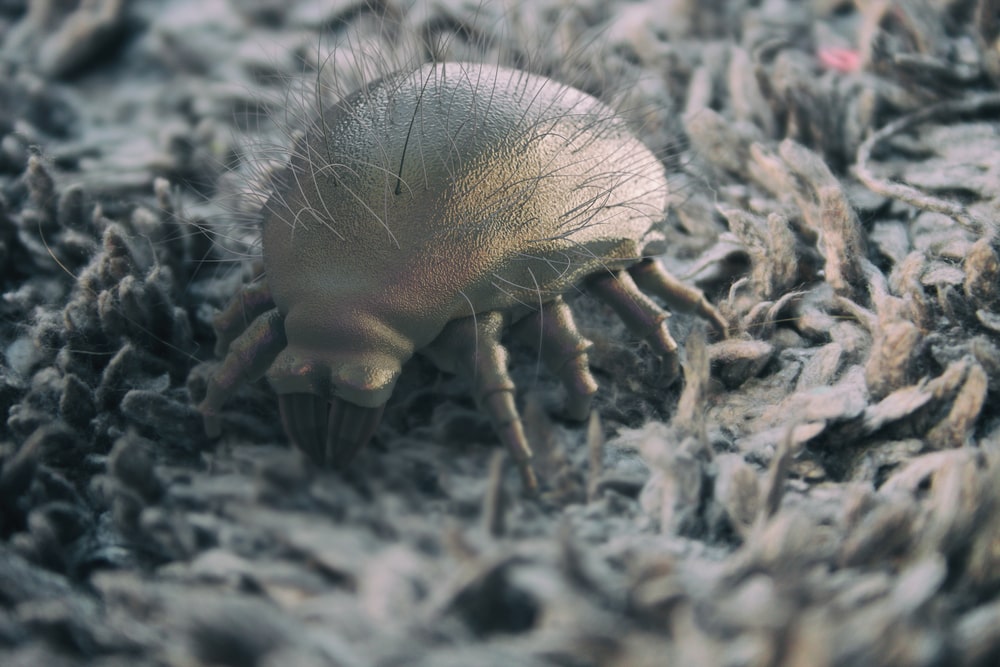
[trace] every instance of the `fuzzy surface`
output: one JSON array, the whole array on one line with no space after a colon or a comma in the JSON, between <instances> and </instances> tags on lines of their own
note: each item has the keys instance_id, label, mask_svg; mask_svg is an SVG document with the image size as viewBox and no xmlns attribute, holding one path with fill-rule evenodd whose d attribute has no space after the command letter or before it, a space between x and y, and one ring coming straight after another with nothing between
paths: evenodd
<instances>
[{"instance_id":1,"label":"fuzzy surface","mask_svg":"<svg viewBox=\"0 0 1000 667\"><path fill-rule=\"evenodd\" d=\"M993 665L1000 661L1000 259L1000 7L995 1L539 2L496 4L248 0L0 2L0 665L455 666L459 665ZM585 90L621 112L667 168L673 193L663 263L705 292L731 322L728 340L709 339L695 316L675 313L670 327L684 349L684 384L662 387L653 355L601 303L582 293L571 301L600 389L588 424L560 420L561 389L530 348L511 343L511 370L544 490L526 498L467 385L416 359L405 367L376 439L344 474L316 470L285 442L273 394L264 381L238 389L221 415L223 438L210 440L195 409L215 361L212 316L252 273L259 229L234 201L244 169L265 171L270 146L287 146L303 105L289 82L314 79L317 69L364 70L366 53L384 66L416 57L523 64ZM416 36L428 46L415 57L406 47Z\"/></svg>"}]
</instances>

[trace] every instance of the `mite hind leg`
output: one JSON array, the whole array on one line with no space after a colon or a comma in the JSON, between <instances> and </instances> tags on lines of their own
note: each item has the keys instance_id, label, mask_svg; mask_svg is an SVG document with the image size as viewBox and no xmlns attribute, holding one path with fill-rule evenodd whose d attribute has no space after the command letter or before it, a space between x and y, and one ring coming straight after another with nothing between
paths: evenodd
<instances>
[{"instance_id":1,"label":"mite hind leg","mask_svg":"<svg viewBox=\"0 0 1000 667\"><path fill-rule=\"evenodd\" d=\"M719 311L707 300L702 291L681 281L668 272L658 260L646 259L627 269L639 288L664 300L673 311L688 313L693 312L710 323L716 334L721 338L727 337L728 324Z\"/></svg>"},{"instance_id":2,"label":"mite hind leg","mask_svg":"<svg viewBox=\"0 0 1000 667\"><path fill-rule=\"evenodd\" d=\"M571 419L579 421L586 419L590 413L593 397L599 387L589 368L588 352L593 344L578 331L570 306L560 297L543 304L541 309L521 319L513 328L512 333L520 340L537 348L543 362L550 373L561 381L567 391L566 414Z\"/></svg>"},{"instance_id":3,"label":"mite hind leg","mask_svg":"<svg viewBox=\"0 0 1000 667\"><path fill-rule=\"evenodd\" d=\"M625 270L619 271L603 272L592 277L586 283L587 290L614 310L632 333L644 339L661 359L663 364L662 375L667 379L676 378L679 373L678 345L671 335L666 324L669 315L639 289L629 272Z\"/></svg>"},{"instance_id":4,"label":"mite hind leg","mask_svg":"<svg viewBox=\"0 0 1000 667\"><path fill-rule=\"evenodd\" d=\"M218 313L213 320L213 326L216 336L215 355L222 358L226 353L231 343L247 329L253 321L266 312L275 308L274 302L267 281L262 279L240 289L223 310Z\"/></svg>"},{"instance_id":5,"label":"mite hind leg","mask_svg":"<svg viewBox=\"0 0 1000 667\"><path fill-rule=\"evenodd\" d=\"M515 402L515 386L508 372L508 352L499 340L507 323L505 316L499 312L488 312L450 322L432 344L423 350L423 354L432 360L440 369L466 377L473 383L475 400L490 416L494 429L518 466L525 488L530 491L537 490L537 480L531 464L532 455Z\"/></svg>"}]
</instances>

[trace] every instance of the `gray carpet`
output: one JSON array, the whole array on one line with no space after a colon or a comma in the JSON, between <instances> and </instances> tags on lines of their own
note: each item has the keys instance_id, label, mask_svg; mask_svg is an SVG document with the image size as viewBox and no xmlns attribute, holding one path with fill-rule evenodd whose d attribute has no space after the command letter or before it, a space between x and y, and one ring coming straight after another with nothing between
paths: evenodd
<instances>
[{"instance_id":1,"label":"gray carpet","mask_svg":"<svg viewBox=\"0 0 1000 667\"><path fill-rule=\"evenodd\" d=\"M1000 4L992 0L849 2L835 0L462 3L180 0L0 1L0 411L0 665L446 666L451 665L994 665L1000 661L1000 338ZM260 246L251 191L280 159L309 108L313 83L329 75L344 91L387 70L435 59L512 64L581 88L615 107L668 168L672 189L664 264L708 295L731 324L727 340L714 339L696 316L676 312L669 325L682 347L684 382L662 383L655 355L603 304L583 292L570 298L600 388L589 423L561 417L562 389L533 349L511 342L511 367L542 490L527 495L468 385L417 357L405 367L375 440L345 472L319 470L287 444L272 391L263 380L236 390L221 414L222 437L208 438L196 406L215 367L213 316L253 273Z\"/></svg>"}]
</instances>

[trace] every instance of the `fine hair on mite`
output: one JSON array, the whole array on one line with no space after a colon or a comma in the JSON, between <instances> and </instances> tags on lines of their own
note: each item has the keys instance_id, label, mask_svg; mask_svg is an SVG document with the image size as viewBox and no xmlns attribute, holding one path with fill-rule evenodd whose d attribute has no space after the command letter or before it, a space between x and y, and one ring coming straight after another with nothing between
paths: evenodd
<instances>
[{"instance_id":1,"label":"fine hair on mite","mask_svg":"<svg viewBox=\"0 0 1000 667\"><path fill-rule=\"evenodd\" d=\"M211 436L220 432L219 411L238 385L265 375L277 395L282 424L289 440L321 466L344 468L374 435L404 363L419 353L440 369L467 378L475 398L514 460L527 490L537 489L531 451L520 420L505 342L512 336L534 345L545 368L565 386L567 417L586 419L598 386L587 363L590 342L579 331L565 297L584 290L609 306L662 360L668 377L678 373L677 345L666 326L667 313L646 293L662 298L672 309L697 313L724 337L727 323L701 293L672 277L654 258L667 250L662 226L670 194L663 156L669 130L662 111L607 92L624 89L630 54L608 59L599 33L579 28L588 23L573 9L554 14L524 6L494 10L488 2L467 13L442 11L422 20L390 2L355 6L339 20L328 51L318 49L301 88L288 87L275 122L284 138L249 148L247 194L259 228L262 270L216 317L217 354L224 359L211 374L200 408Z\"/></svg>"}]
</instances>

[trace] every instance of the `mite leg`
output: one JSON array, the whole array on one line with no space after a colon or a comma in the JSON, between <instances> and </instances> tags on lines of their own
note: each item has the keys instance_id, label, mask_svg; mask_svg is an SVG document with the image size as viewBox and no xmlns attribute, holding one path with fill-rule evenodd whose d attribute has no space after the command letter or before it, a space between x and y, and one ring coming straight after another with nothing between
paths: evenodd
<instances>
[{"instance_id":1,"label":"mite leg","mask_svg":"<svg viewBox=\"0 0 1000 667\"><path fill-rule=\"evenodd\" d=\"M210 379L204 400L198 405L198 409L205 418L206 430L211 437L217 436L219 428L216 416L218 411L235 388L245 382L255 380L263 375L277 356L286 345L283 317L277 310L270 310L253 320L248 328L232 342L222 363Z\"/></svg>"},{"instance_id":2,"label":"mite leg","mask_svg":"<svg viewBox=\"0 0 1000 667\"><path fill-rule=\"evenodd\" d=\"M561 380L567 392L566 414L569 418L577 421L586 419L590 412L593 397L599 387L589 368L588 351L593 344L578 331L571 309L561 297L543 304L541 309L520 320L512 331L520 340L537 347L542 359L550 373Z\"/></svg>"},{"instance_id":3,"label":"mite leg","mask_svg":"<svg viewBox=\"0 0 1000 667\"><path fill-rule=\"evenodd\" d=\"M682 282L667 271L658 260L646 259L628 269L639 289L662 298L672 310L679 312L693 312L709 322L719 337L723 338L727 336L728 323L718 310L707 300L701 290Z\"/></svg>"},{"instance_id":4,"label":"mite leg","mask_svg":"<svg viewBox=\"0 0 1000 667\"><path fill-rule=\"evenodd\" d=\"M612 308L634 334L646 340L662 360L664 365L662 372L668 378L676 377L679 371L678 346L667 328L666 321L669 315L646 295L641 292L629 273L624 271L597 274L587 281L586 286L589 291Z\"/></svg>"},{"instance_id":5,"label":"mite leg","mask_svg":"<svg viewBox=\"0 0 1000 667\"><path fill-rule=\"evenodd\" d=\"M269 287L265 280L260 280L252 284L245 286L230 300L225 309L218 313L213 320L213 325L216 335L216 342L215 353L217 357L224 357L230 345L253 321L266 312L275 308Z\"/></svg>"},{"instance_id":6,"label":"mite leg","mask_svg":"<svg viewBox=\"0 0 1000 667\"><path fill-rule=\"evenodd\" d=\"M423 353L443 370L457 373L470 379L474 386L474 394L478 404L489 414L495 430L517 464L525 488L531 491L537 490L537 480L531 464L532 455L514 399L515 386L507 370L508 352L499 342L507 321L500 312L489 312L453 321L446 326L444 330Z\"/></svg>"}]
</instances>

